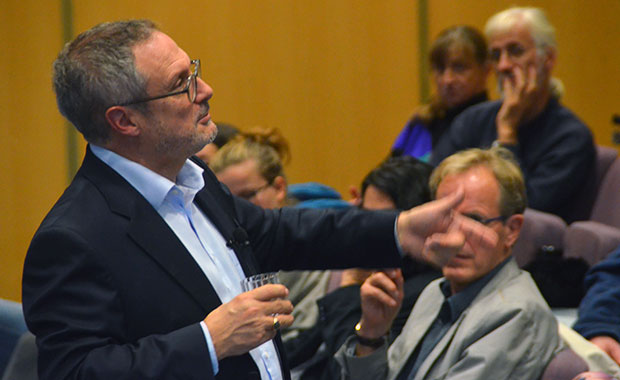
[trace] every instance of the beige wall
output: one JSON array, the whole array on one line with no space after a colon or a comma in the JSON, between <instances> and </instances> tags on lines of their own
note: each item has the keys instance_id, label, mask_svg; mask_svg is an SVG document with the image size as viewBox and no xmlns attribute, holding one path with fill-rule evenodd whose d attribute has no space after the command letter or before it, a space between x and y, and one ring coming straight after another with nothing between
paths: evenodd
<instances>
[{"instance_id":1,"label":"beige wall","mask_svg":"<svg viewBox=\"0 0 620 380\"><path fill-rule=\"evenodd\" d=\"M74 31L80 32L102 21L140 17L153 19L193 57L202 58L204 79L214 88L215 95L211 103L213 119L243 126L259 124L279 127L290 141L293 159L287 170L291 182L318 181L331 185L346 194L348 186L358 184L365 173L386 155L392 141L419 100L417 1L273 0L241 0L237 1L193 0L178 1L154 0L137 2L81 0L74 2ZM2 236L1 241L0 296L19 300L22 262L31 236L45 214L66 185L66 128L56 109L50 85L50 66L62 43L60 1L45 2L4 0L0 17L4 53L0 59L0 115L6 124L0 137L3 181L0 190ZM550 17L557 26L560 54L557 72L567 86L566 103L593 127L597 142L610 145L610 113L618 112L619 86L620 36L613 30L620 12L618 0L599 0L594 7L591 2L573 1L569 10L561 0L549 0L537 3L548 9ZM455 23L468 23L481 27L489 15L513 2L484 0L430 0L429 5L429 37L434 37L440 29Z\"/></svg>"}]
</instances>

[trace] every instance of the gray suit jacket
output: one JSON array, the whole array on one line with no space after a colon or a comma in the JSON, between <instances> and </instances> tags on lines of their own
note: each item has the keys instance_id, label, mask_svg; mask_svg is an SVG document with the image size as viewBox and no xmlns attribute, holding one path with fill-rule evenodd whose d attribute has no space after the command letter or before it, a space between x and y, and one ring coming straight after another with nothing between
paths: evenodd
<instances>
[{"instance_id":1,"label":"gray suit jacket","mask_svg":"<svg viewBox=\"0 0 620 380\"><path fill-rule=\"evenodd\" d=\"M546 366L561 345L556 320L529 274L520 270L514 259L510 260L482 290L423 362L414 379L538 379ZM402 332L389 348L385 345L369 356L358 358L347 354L347 348L356 343L351 337L336 354L336 359L341 363L343 379L395 379L438 314L444 297L439 286L441 278L428 285L418 299Z\"/></svg>"}]
</instances>

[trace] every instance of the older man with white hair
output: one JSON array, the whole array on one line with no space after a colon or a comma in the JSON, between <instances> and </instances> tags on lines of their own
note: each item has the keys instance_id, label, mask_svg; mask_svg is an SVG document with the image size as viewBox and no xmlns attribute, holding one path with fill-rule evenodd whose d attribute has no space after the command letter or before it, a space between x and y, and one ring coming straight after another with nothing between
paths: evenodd
<instances>
[{"instance_id":1,"label":"older man with white hair","mask_svg":"<svg viewBox=\"0 0 620 380\"><path fill-rule=\"evenodd\" d=\"M586 217L584 209L577 200L581 195L580 191L584 184L591 183L595 156L592 136L589 128L569 110L560 104L559 99L563 91L561 82L551 76L557 57L555 31L542 10L535 8L510 8L491 17L486 24L485 32L489 41L490 57L495 69L499 87L504 99L474 106L462 113L454 122L450 130L451 136L434 150L431 162L436 165L444 158L458 151L473 147L504 146L514 153L524 174L530 207L559 215L568 222Z\"/></svg>"}]
</instances>

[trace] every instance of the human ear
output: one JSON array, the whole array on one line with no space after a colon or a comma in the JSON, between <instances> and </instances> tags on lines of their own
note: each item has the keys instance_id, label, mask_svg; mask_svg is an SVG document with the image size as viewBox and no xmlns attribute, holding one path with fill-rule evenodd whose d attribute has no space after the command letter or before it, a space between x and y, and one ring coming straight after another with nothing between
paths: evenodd
<instances>
[{"instance_id":1,"label":"human ear","mask_svg":"<svg viewBox=\"0 0 620 380\"><path fill-rule=\"evenodd\" d=\"M113 131L119 134L129 136L135 136L139 135L139 126L134 122L135 116L135 112L124 106L112 106L106 110L105 115L106 120Z\"/></svg>"},{"instance_id":2,"label":"human ear","mask_svg":"<svg viewBox=\"0 0 620 380\"><path fill-rule=\"evenodd\" d=\"M543 61L544 66L549 74L555 65L556 59L556 50L550 47L546 47L545 50L546 55L544 61Z\"/></svg>"},{"instance_id":3,"label":"human ear","mask_svg":"<svg viewBox=\"0 0 620 380\"><path fill-rule=\"evenodd\" d=\"M277 176L274 180L272 185L273 187L276 191L276 198L279 204L283 204L284 200L286 199L287 193L287 183L286 179L282 176Z\"/></svg>"},{"instance_id":4,"label":"human ear","mask_svg":"<svg viewBox=\"0 0 620 380\"><path fill-rule=\"evenodd\" d=\"M515 214L508 218L504 224L507 231L506 236L506 243L509 247L513 246L518 238L523 225L524 219L523 214Z\"/></svg>"}]
</instances>

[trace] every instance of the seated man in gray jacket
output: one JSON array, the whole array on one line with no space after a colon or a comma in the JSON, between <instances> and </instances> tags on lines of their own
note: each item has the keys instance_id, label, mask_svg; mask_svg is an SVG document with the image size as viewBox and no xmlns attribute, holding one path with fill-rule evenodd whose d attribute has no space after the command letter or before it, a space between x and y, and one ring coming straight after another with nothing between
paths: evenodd
<instances>
[{"instance_id":1,"label":"seated man in gray jacket","mask_svg":"<svg viewBox=\"0 0 620 380\"><path fill-rule=\"evenodd\" d=\"M500 238L494 248L482 247L475 241L464 236L464 243L460 249L450 252L435 250L432 241L426 243L424 255L441 266L444 277L429 284L419 297L401 333L389 347L386 335L403 298L402 276L397 268L374 273L361 287L362 317L355 329L356 335L349 338L335 356L342 368L343 378L352 379L538 379L553 355L561 348L556 321L529 274L520 270L511 255L511 247L517 239L522 225L526 199L522 175L510 152L503 148L492 148L488 150L472 149L448 157L435 170L430 179L431 192L438 200L462 188L466 198L454 211L479 222L494 230Z\"/></svg>"}]
</instances>

